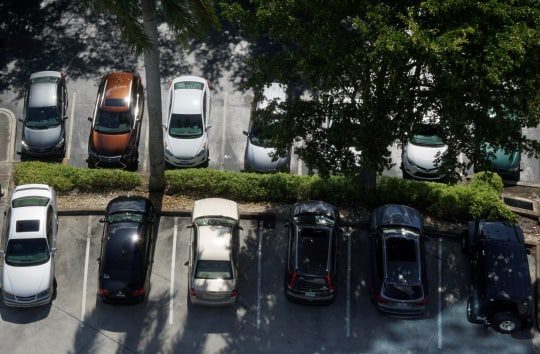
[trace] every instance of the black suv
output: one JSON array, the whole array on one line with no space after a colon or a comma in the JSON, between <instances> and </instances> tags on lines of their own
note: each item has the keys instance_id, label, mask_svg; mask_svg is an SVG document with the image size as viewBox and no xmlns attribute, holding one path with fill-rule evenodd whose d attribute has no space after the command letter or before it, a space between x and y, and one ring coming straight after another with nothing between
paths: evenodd
<instances>
[{"instance_id":1,"label":"black suv","mask_svg":"<svg viewBox=\"0 0 540 354\"><path fill-rule=\"evenodd\" d=\"M337 225L339 221L339 212L335 207L327 203L319 201L308 201L295 204L291 211L288 224L289 230L288 247L284 281L285 296L294 301L309 303L329 303L334 300L336 293L336 282L338 247L338 236L340 232Z\"/></svg>"},{"instance_id":2,"label":"black suv","mask_svg":"<svg viewBox=\"0 0 540 354\"><path fill-rule=\"evenodd\" d=\"M154 245L153 232L155 217L155 210L150 200L143 197L133 196L120 196L110 201L106 209L106 216L99 221L104 224L99 261L98 295L104 302L125 302L129 303L143 301L149 289L151 266L153 262L153 253Z\"/></svg>"},{"instance_id":3,"label":"black suv","mask_svg":"<svg viewBox=\"0 0 540 354\"><path fill-rule=\"evenodd\" d=\"M467 318L471 323L491 325L495 330L501 333L514 333L524 327L532 324L533 305L531 281L523 232L521 228L513 223L493 221L478 220L469 222L468 229L462 233L462 248L463 252L470 255L471 269L471 277L470 294L467 305Z\"/></svg>"}]
</instances>

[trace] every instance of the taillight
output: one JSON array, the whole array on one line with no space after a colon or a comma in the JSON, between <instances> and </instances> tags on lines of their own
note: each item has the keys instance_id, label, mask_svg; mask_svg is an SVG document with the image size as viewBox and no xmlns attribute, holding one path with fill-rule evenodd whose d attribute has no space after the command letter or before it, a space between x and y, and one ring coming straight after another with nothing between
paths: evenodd
<instances>
[{"instance_id":1,"label":"taillight","mask_svg":"<svg viewBox=\"0 0 540 354\"><path fill-rule=\"evenodd\" d=\"M388 300L383 297L378 293L376 293L375 295L374 293L373 299L375 302L380 303L388 303Z\"/></svg>"},{"instance_id":2,"label":"taillight","mask_svg":"<svg viewBox=\"0 0 540 354\"><path fill-rule=\"evenodd\" d=\"M331 275L329 274L328 273L325 277L327 284L328 288L332 290L335 289L335 286Z\"/></svg>"},{"instance_id":3,"label":"taillight","mask_svg":"<svg viewBox=\"0 0 540 354\"><path fill-rule=\"evenodd\" d=\"M237 289L233 289L230 295L231 298L235 297L239 294L238 293Z\"/></svg>"},{"instance_id":4,"label":"taillight","mask_svg":"<svg viewBox=\"0 0 540 354\"><path fill-rule=\"evenodd\" d=\"M145 293L145 289L143 288L135 290L134 290L132 294L132 296L140 296L144 294Z\"/></svg>"},{"instance_id":5,"label":"taillight","mask_svg":"<svg viewBox=\"0 0 540 354\"><path fill-rule=\"evenodd\" d=\"M101 289L98 289L98 294L101 296L108 296L110 292L109 291L109 290L103 288L99 288Z\"/></svg>"},{"instance_id":6,"label":"taillight","mask_svg":"<svg viewBox=\"0 0 540 354\"><path fill-rule=\"evenodd\" d=\"M424 298L419 301L414 303L417 306L424 306L428 304L428 298L426 295Z\"/></svg>"},{"instance_id":7,"label":"taillight","mask_svg":"<svg viewBox=\"0 0 540 354\"><path fill-rule=\"evenodd\" d=\"M288 286L289 289L292 289L294 285L295 281L297 277L297 273L298 272L294 271L293 272L289 279Z\"/></svg>"},{"instance_id":8,"label":"taillight","mask_svg":"<svg viewBox=\"0 0 540 354\"><path fill-rule=\"evenodd\" d=\"M197 294L194 288L190 288L189 293L191 296L197 296Z\"/></svg>"}]
</instances>

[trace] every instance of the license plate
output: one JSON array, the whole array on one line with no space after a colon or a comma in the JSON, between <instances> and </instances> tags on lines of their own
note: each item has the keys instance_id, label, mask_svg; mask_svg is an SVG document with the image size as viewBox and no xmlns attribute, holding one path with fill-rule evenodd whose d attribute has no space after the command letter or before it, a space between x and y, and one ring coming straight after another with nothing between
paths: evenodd
<instances>
[{"instance_id":1,"label":"license plate","mask_svg":"<svg viewBox=\"0 0 540 354\"><path fill-rule=\"evenodd\" d=\"M314 297L316 294L313 292L305 292L305 294L304 292L305 296Z\"/></svg>"},{"instance_id":2,"label":"license plate","mask_svg":"<svg viewBox=\"0 0 540 354\"><path fill-rule=\"evenodd\" d=\"M407 304L402 302L398 302L397 305L399 307L407 307Z\"/></svg>"},{"instance_id":3,"label":"license plate","mask_svg":"<svg viewBox=\"0 0 540 354\"><path fill-rule=\"evenodd\" d=\"M122 293L118 293L117 292L116 297L125 297L126 295Z\"/></svg>"}]
</instances>

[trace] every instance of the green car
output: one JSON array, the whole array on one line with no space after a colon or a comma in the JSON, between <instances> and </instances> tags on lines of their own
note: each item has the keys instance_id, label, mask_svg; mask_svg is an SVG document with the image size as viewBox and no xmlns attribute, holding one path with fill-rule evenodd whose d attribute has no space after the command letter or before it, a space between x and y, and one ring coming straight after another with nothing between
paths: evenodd
<instances>
[{"instance_id":1,"label":"green car","mask_svg":"<svg viewBox=\"0 0 540 354\"><path fill-rule=\"evenodd\" d=\"M520 168L521 154L519 150L511 151L513 152L508 153L503 149L499 149L494 151L494 155L490 158L491 170L499 174L503 180L519 181L520 177ZM493 147L487 144L486 149L487 152L493 152Z\"/></svg>"}]
</instances>

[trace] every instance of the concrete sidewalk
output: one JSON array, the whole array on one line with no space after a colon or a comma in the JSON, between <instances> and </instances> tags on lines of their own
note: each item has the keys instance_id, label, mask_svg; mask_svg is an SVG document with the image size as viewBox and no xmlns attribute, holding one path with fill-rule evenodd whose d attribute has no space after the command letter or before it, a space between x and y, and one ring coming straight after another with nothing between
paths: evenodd
<instances>
[{"instance_id":1,"label":"concrete sidewalk","mask_svg":"<svg viewBox=\"0 0 540 354\"><path fill-rule=\"evenodd\" d=\"M14 114L10 111L6 109L0 108L0 141L3 141L0 145L0 181L1 191L4 195L0 197L0 215L3 215L7 201L13 166L13 148L15 144L14 137L15 139L16 120ZM3 230L3 217L1 217L1 226L0 230Z\"/></svg>"}]
</instances>

